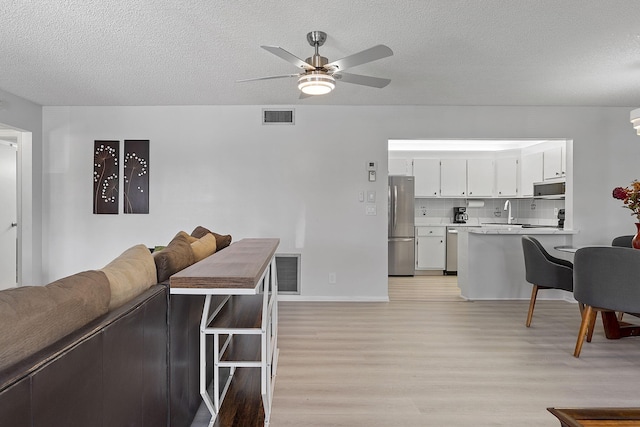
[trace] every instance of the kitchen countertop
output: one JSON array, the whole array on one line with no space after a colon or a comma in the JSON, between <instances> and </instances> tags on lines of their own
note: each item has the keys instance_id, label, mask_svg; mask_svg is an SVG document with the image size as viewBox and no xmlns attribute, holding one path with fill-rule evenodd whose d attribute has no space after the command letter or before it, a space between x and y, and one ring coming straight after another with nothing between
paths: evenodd
<instances>
[{"instance_id":1,"label":"kitchen countertop","mask_svg":"<svg viewBox=\"0 0 640 427\"><path fill-rule=\"evenodd\" d=\"M414 220L414 224L416 227L423 226L446 226L450 227L454 226L459 227L478 227L481 225L474 221L470 221L466 223L453 223L448 221L446 222L438 222L437 219L430 218L416 217Z\"/></svg>"},{"instance_id":2,"label":"kitchen countertop","mask_svg":"<svg viewBox=\"0 0 640 427\"><path fill-rule=\"evenodd\" d=\"M578 234L578 230L571 230L554 228L544 227L537 227L523 228L520 226L516 226L510 227L506 225L502 226L494 226L472 227L465 231L474 234L497 235L527 235L534 234L564 235L571 235Z\"/></svg>"},{"instance_id":3,"label":"kitchen countertop","mask_svg":"<svg viewBox=\"0 0 640 427\"><path fill-rule=\"evenodd\" d=\"M432 226L464 229L470 233L491 235L496 234L508 235L545 234L568 235L578 234L577 230L560 229L546 225L539 225L539 226L527 224L527 228L519 224L510 225L505 223L481 223L476 219L471 219L466 223L438 222L437 219L416 217L415 220L415 227Z\"/></svg>"}]
</instances>

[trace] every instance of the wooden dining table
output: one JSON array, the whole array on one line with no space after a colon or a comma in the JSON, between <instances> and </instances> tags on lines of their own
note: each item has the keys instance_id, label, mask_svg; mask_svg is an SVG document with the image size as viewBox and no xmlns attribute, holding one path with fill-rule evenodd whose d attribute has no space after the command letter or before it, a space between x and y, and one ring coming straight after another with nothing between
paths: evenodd
<instances>
[{"instance_id":1,"label":"wooden dining table","mask_svg":"<svg viewBox=\"0 0 640 427\"><path fill-rule=\"evenodd\" d=\"M606 339L618 339L631 336L640 336L640 325L625 322L619 319L617 313L613 311L602 310L601 315L605 332ZM562 245L563 246L555 246L554 249L559 251L573 254L582 247L587 247L583 246L579 247ZM591 246L608 246L606 245L588 245Z\"/></svg>"}]
</instances>

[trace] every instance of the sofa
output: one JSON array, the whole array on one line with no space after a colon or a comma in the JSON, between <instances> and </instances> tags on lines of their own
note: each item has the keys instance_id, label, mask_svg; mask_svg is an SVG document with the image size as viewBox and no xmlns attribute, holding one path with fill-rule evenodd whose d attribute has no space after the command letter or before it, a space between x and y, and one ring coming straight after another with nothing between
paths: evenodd
<instances>
[{"instance_id":1,"label":"sofa","mask_svg":"<svg viewBox=\"0 0 640 427\"><path fill-rule=\"evenodd\" d=\"M101 269L80 272L43 286L26 286L0 291L0 427L153 426L189 427L200 404L199 385L199 324L204 297L169 294L169 277L184 268L223 249L231 243L231 236L214 233L203 227L196 227L190 235L181 231L164 247L151 250L144 245L134 245Z\"/></svg>"}]
</instances>

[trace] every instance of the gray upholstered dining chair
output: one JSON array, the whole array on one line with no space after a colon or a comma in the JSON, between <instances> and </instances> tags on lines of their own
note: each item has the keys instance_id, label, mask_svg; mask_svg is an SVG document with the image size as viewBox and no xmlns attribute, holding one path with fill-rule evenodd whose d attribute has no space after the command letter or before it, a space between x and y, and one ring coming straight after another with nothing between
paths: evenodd
<instances>
[{"instance_id":1,"label":"gray upholstered dining chair","mask_svg":"<svg viewBox=\"0 0 640 427\"><path fill-rule=\"evenodd\" d=\"M612 241L611 245L613 246L620 247L624 247L631 248L632 246L632 240L634 236L635 235L622 235L624 236L619 236L614 238Z\"/></svg>"},{"instance_id":2,"label":"gray upholstered dining chair","mask_svg":"<svg viewBox=\"0 0 640 427\"><path fill-rule=\"evenodd\" d=\"M532 284L533 286L526 323L526 327L530 327L538 291L540 289L559 289L571 292L573 291L573 264L568 261L554 257L549 254L538 240L530 236L522 236L522 243L524 255L526 277L526 281Z\"/></svg>"},{"instance_id":3,"label":"gray upholstered dining chair","mask_svg":"<svg viewBox=\"0 0 640 427\"><path fill-rule=\"evenodd\" d=\"M622 236L618 236L613 239L611 245L613 246L622 247L626 247L630 248L633 247L632 244L632 240L634 236L635 235L624 235ZM624 313L620 312L619 314L618 312L618 320L621 321L623 317Z\"/></svg>"},{"instance_id":4,"label":"gray upholstered dining chair","mask_svg":"<svg viewBox=\"0 0 640 427\"><path fill-rule=\"evenodd\" d=\"M585 336L590 343L596 316L598 311L640 313L640 250L622 247L606 247L596 246L582 248L577 251L574 258L574 298L585 305L585 307L574 353L574 357L579 357Z\"/></svg>"}]
</instances>

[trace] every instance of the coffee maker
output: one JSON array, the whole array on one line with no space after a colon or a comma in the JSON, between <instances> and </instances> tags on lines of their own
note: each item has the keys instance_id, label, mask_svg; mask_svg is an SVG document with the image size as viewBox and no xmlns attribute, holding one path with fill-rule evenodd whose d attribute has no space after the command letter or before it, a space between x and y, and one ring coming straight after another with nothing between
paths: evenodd
<instances>
[{"instance_id":1,"label":"coffee maker","mask_svg":"<svg viewBox=\"0 0 640 427\"><path fill-rule=\"evenodd\" d=\"M565 209L560 209L559 208L557 217L558 219L558 228L562 229L564 228L565 216Z\"/></svg>"},{"instance_id":2,"label":"coffee maker","mask_svg":"<svg viewBox=\"0 0 640 427\"><path fill-rule=\"evenodd\" d=\"M465 223L468 219L468 215L466 212L466 207L454 207L453 210L453 217L454 223Z\"/></svg>"}]
</instances>

